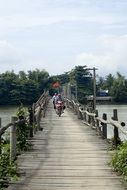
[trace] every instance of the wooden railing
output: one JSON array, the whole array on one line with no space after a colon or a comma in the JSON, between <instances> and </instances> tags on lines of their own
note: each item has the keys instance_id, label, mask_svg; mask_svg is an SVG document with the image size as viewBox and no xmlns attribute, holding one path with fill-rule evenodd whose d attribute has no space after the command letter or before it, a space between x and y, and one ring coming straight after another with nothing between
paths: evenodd
<instances>
[{"instance_id":1,"label":"wooden railing","mask_svg":"<svg viewBox=\"0 0 127 190\"><path fill-rule=\"evenodd\" d=\"M34 122L34 124L35 122L37 126L34 131L35 133L37 130L41 130L40 123L41 116L44 117L45 117L46 110L48 102L50 98L49 97L48 92L44 92L41 96L36 103L33 104L32 109L32 113L29 115L31 115L30 120ZM31 137L33 136L31 132Z\"/></svg>"},{"instance_id":2,"label":"wooden railing","mask_svg":"<svg viewBox=\"0 0 127 190\"><path fill-rule=\"evenodd\" d=\"M15 159L17 152L16 144L17 144L16 130L16 126L20 124L21 125L25 123L26 122L28 122L30 125L29 137L33 137L34 133L36 133L37 130L41 130L40 127L40 122L41 116L45 117L46 108L48 103L49 97L47 92L46 92L42 94L42 95L36 103L34 103L32 107L28 110L29 112L28 116L24 119L21 119L15 116L11 118L11 122L6 125L7 126L1 127L1 118L0 121L0 144L1 146L2 135L4 135L8 128L10 128L10 161L13 161ZM2 153L1 147L0 145L0 153Z\"/></svg>"},{"instance_id":3,"label":"wooden railing","mask_svg":"<svg viewBox=\"0 0 127 190\"><path fill-rule=\"evenodd\" d=\"M119 144L121 140L119 136L119 132L127 136L127 130L124 128L125 124L124 122L119 122L118 119L117 111L115 108L113 111L113 116L109 119L107 119L107 114L105 113L103 113L102 118L98 116L98 112L96 109L96 113L93 113L92 109L90 108L85 109L84 107L77 103L72 100L66 99L66 101L67 107L71 108L75 113L78 117L78 119L82 119L83 122L88 125L95 129L99 135L100 135L104 138L107 139L107 125L111 127L113 127L113 133L114 131L113 137L113 141L115 148Z\"/></svg>"}]
</instances>

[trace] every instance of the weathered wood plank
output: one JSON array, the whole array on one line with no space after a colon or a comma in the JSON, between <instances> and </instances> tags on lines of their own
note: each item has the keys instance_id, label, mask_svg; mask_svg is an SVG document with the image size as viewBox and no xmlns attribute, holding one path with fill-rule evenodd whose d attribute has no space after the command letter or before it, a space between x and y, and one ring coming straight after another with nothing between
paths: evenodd
<instances>
[{"instance_id":1,"label":"weathered wood plank","mask_svg":"<svg viewBox=\"0 0 127 190\"><path fill-rule=\"evenodd\" d=\"M24 175L19 182L11 185L8 189L9 190L73 190L124 190L125 188L120 181L121 178L115 174L107 164L110 159L110 155L107 150L107 146L106 142L96 135L96 132L89 127L85 125L78 120L76 116L66 110L62 117L58 117L55 113L51 104L49 104L49 109L46 117L41 120L41 127L43 127L43 131L37 132L32 142L34 146L32 150L23 154L19 157L17 162L20 172Z\"/></svg>"}]
</instances>

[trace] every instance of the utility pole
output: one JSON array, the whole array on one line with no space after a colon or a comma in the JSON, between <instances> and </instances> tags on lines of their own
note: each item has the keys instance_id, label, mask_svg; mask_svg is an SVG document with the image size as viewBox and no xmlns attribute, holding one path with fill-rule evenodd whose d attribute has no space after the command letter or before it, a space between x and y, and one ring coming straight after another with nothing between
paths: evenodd
<instances>
[{"instance_id":1,"label":"utility pole","mask_svg":"<svg viewBox=\"0 0 127 190\"><path fill-rule=\"evenodd\" d=\"M76 81L75 88L75 94L76 102L78 99L78 91L77 87L77 83Z\"/></svg>"},{"instance_id":2,"label":"utility pole","mask_svg":"<svg viewBox=\"0 0 127 190\"><path fill-rule=\"evenodd\" d=\"M96 110L96 70L97 70L94 66L93 71L93 109L95 113Z\"/></svg>"},{"instance_id":3,"label":"utility pole","mask_svg":"<svg viewBox=\"0 0 127 190\"><path fill-rule=\"evenodd\" d=\"M93 67L94 68L86 68L86 70L92 70L93 72L93 109L95 113L96 109L96 72L97 68Z\"/></svg>"}]
</instances>

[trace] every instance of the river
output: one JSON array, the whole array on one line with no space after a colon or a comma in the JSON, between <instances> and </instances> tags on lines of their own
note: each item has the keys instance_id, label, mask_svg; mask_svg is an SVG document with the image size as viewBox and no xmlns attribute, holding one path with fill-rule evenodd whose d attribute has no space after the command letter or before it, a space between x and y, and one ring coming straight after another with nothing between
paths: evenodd
<instances>
[{"instance_id":1,"label":"river","mask_svg":"<svg viewBox=\"0 0 127 190\"><path fill-rule=\"evenodd\" d=\"M9 123L11 122L11 117L16 115L18 108L17 106L0 106L0 117L2 120L2 126L4 126Z\"/></svg>"},{"instance_id":2,"label":"river","mask_svg":"<svg viewBox=\"0 0 127 190\"><path fill-rule=\"evenodd\" d=\"M127 130L127 105L97 105L97 108L99 113L99 117L103 117L102 116L103 113L107 113L107 118L110 119L113 115L113 109L117 109L118 111L118 119L120 122L124 121L126 125L125 127ZM18 107L14 106L0 106L0 116L2 119L2 126L4 126L10 122L11 122L11 116L15 116L17 111ZM111 138L113 135L113 127L112 129L109 125L108 128L108 138ZM121 135L121 137L123 140L127 138L123 135Z\"/></svg>"},{"instance_id":3,"label":"river","mask_svg":"<svg viewBox=\"0 0 127 190\"><path fill-rule=\"evenodd\" d=\"M11 122L11 118L12 116L16 116L16 115L18 108L17 106L0 106L0 111L1 125L3 127L7 125L7 124ZM5 135L2 136L5 137L9 138L9 129L8 129L5 134Z\"/></svg>"}]
</instances>

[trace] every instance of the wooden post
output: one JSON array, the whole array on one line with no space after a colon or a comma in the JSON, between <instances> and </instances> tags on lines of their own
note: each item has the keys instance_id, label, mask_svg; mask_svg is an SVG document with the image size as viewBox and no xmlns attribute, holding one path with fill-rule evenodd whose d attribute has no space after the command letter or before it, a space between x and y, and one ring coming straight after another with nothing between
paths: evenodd
<instances>
[{"instance_id":1,"label":"wooden post","mask_svg":"<svg viewBox=\"0 0 127 190\"><path fill-rule=\"evenodd\" d=\"M69 102L67 98L66 100L66 105L68 109L69 107Z\"/></svg>"},{"instance_id":2,"label":"wooden post","mask_svg":"<svg viewBox=\"0 0 127 190\"><path fill-rule=\"evenodd\" d=\"M1 135L0 137L0 155L1 153ZM0 119L0 129L1 127L1 117Z\"/></svg>"},{"instance_id":3,"label":"wooden post","mask_svg":"<svg viewBox=\"0 0 127 190\"><path fill-rule=\"evenodd\" d=\"M46 110L46 100L41 106L41 114L43 118L45 118Z\"/></svg>"},{"instance_id":4,"label":"wooden post","mask_svg":"<svg viewBox=\"0 0 127 190\"><path fill-rule=\"evenodd\" d=\"M78 107L77 109L77 104L75 105L72 101L72 110L73 110L75 115L79 114L78 113L78 109L77 111Z\"/></svg>"},{"instance_id":5,"label":"wooden post","mask_svg":"<svg viewBox=\"0 0 127 190\"><path fill-rule=\"evenodd\" d=\"M88 115L88 123L91 124L92 123L92 119L90 115ZM92 113L92 108L90 106L88 109L89 114L90 113Z\"/></svg>"},{"instance_id":6,"label":"wooden post","mask_svg":"<svg viewBox=\"0 0 127 190\"><path fill-rule=\"evenodd\" d=\"M48 99L46 98L44 102L44 103L41 104L41 111L43 118L45 118L47 106L48 103ZM40 115L40 117L41 117L41 116Z\"/></svg>"},{"instance_id":7,"label":"wooden post","mask_svg":"<svg viewBox=\"0 0 127 190\"><path fill-rule=\"evenodd\" d=\"M78 107L78 119L84 120L83 119L83 115L81 111L80 111ZM83 108L80 109L83 110Z\"/></svg>"},{"instance_id":8,"label":"wooden post","mask_svg":"<svg viewBox=\"0 0 127 190\"><path fill-rule=\"evenodd\" d=\"M83 119L86 123L86 112L83 112ZM83 109L84 110L87 108L84 106Z\"/></svg>"},{"instance_id":9,"label":"wooden post","mask_svg":"<svg viewBox=\"0 0 127 190\"><path fill-rule=\"evenodd\" d=\"M99 125L99 120L96 120L96 117L98 117L98 111L97 109L95 113L96 113L95 119L96 127L96 129L99 136L101 133L101 127Z\"/></svg>"},{"instance_id":10,"label":"wooden post","mask_svg":"<svg viewBox=\"0 0 127 190\"><path fill-rule=\"evenodd\" d=\"M49 101L49 97L48 96L45 100L44 104L44 110L43 119L46 115L47 107ZM43 107L41 107L42 108L43 110Z\"/></svg>"},{"instance_id":11,"label":"wooden post","mask_svg":"<svg viewBox=\"0 0 127 190\"><path fill-rule=\"evenodd\" d=\"M83 115L83 119L86 123L86 112L84 112Z\"/></svg>"},{"instance_id":12,"label":"wooden post","mask_svg":"<svg viewBox=\"0 0 127 190\"><path fill-rule=\"evenodd\" d=\"M15 159L16 155L16 145L17 141L16 134L16 125L14 124L10 127L10 161L13 161ZM17 120L17 117L13 116L11 119L12 124L13 123Z\"/></svg>"},{"instance_id":13,"label":"wooden post","mask_svg":"<svg viewBox=\"0 0 127 190\"><path fill-rule=\"evenodd\" d=\"M33 122L36 123L35 110L35 104L34 102L32 106L33 114Z\"/></svg>"},{"instance_id":14,"label":"wooden post","mask_svg":"<svg viewBox=\"0 0 127 190\"><path fill-rule=\"evenodd\" d=\"M37 129L36 124L37 123L35 113L35 104L34 102L32 106L33 114L33 122L34 128L33 129L33 133L36 133Z\"/></svg>"},{"instance_id":15,"label":"wooden post","mask_svg":"<svg viewBox=\"0 0 127 190\"><path fill-rule=\"evenodd\" d=\"M40 130L40 126L41 112L41 106L39 104L37 108L35 115L36 113L36 120L37 126L37 130Z\"/></svg>"},{"instance_id":16,"label":"wooden post","mask_svg":"<svg viewBox=\"0 0 127 190\"><path fill-rule=\"evenodd\" d=\"M32 108L31 108L27 111L29 111L29 117L30 131L30 137L33 137L33 123L34 117Z\"/></svg>"},{"instance_id":17,"label":"wooden post","mask_svg":"<svg viewBox=\"0 0 127 190\"><path fill-rule=\"evenodd\" d=\"M77 115L78 119L81 119L80 110L79 112L79 107L76 103L76 107Z\"/></svg>"},{"instance_id":18,"label":"wooden post","mask_svg":"<svg viewBox=\"0 0 127 190\"><path fill-rule=\"evenodd\" d=\"M118 128L115 126L114 127L114 144L117 148L117 144L118 145L120 141ZM118 118L117 109L114 109L113 112L113 118L112 119L116 121L118 121Z\"/></svg>"},{"instance_id":19,"label":"wooden post","mask_svg":"<svg viewBox=\"0 0 127 190\"><path fill-rule=\"evenodd\" d=\"M102 132L103 138L107 139L107 124L103 123L102 126ZM107 120L107 114L104 113L103 116L103 120Z\"/></svg>"}]
</instances>

